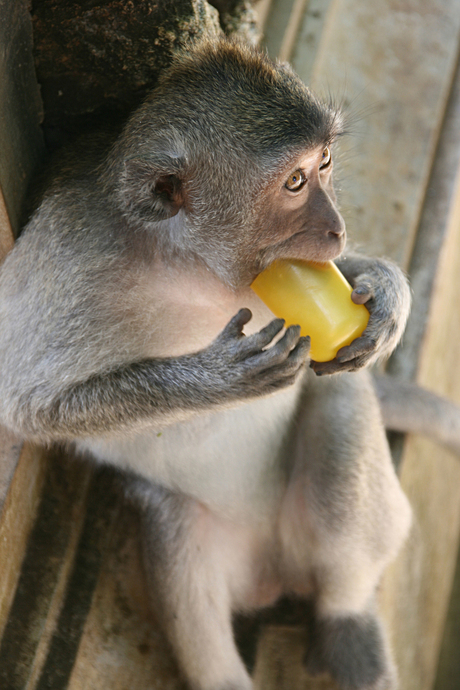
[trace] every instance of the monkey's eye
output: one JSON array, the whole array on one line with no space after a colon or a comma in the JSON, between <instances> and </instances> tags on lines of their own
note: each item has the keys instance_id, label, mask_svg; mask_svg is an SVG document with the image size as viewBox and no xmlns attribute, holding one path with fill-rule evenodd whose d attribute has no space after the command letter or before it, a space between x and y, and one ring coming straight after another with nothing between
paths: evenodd
<instances>
[{"instance_id":1,"label":"monkey's eye","mask_svg":"<svg viewBox=\"0 0 460 690\"><path fill-rule=\"evenodd\" d=\"M330 163L332 158L331 153L331 152L328 146L326 146L323 151L322 154L322 159L319 168L321 169L319 170L326 168Z\"/></svg>"},{"instance_id":2,"label":"monkey's eye","mask_svg":"<svg viewBox=\"0 0 460 690\"><path fill-rule=\"evenodd\" d=\"M296 191L300 189L304 184L306 182L306 178L302 170L298 169L289 176L284 186L290 191Z\"/></svg>"}]
</instances>

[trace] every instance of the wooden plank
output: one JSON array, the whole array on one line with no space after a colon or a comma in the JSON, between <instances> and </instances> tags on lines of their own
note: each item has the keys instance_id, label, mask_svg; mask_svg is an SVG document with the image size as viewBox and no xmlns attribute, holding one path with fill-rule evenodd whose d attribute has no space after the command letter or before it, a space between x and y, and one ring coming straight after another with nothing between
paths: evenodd
<instances>
[{"instance_id":1,"label":"wooden plank","mask_svg":"<svg viewBox=\"0 0 460 690\"><path fill-rule=\"evenodd\" d=\"M452 223L451 217L455 210L456 198L459 193L458 184L458 173L460 166L460 62L457 67L452 90L447 106L443 125L428 184L427 193L409 267L410 282L413 295L413 305L402 343L390 360L387 368L388 372L405 380L415 380L418 366L430 315L430 308L433 292L437 289L443 245ZM443 351L448 343L442 346Z\"/></svg>"},{"instance_id":2,"label":"wooden plank","mask_svg":"<svg viewBox=\"0 0 460 690\"><path fill-rule=\"evenodd\" d=\"M392 571L388 575L385 598L387 612L395 634L397 653L403 688L431 689L434 680L453 579L460 528L460 497L458 491L460 468L457 458L428 442L410 437L405 444L401 466L401 482L409 497L414 510L416 526L414 535ZM460 403L460 379L456 344L460 336L460 317L458 313L460 256L460 122L458 116L460 105L460 68L458 70L428 188L428 193L411 264L414 292L414 307L404 344L392 359L390 371L406 379L414 378L430 389Z\"/></svg>"},{"instance_id":3,"label":"wooden plank","mask_svg":"<svg viewBox=\"0 0 460 690\"><path fill-rule=\"evenodd\" d=\"M449 609L444 632L434 690L458 690L460 675L460 657L459 652L460 630L460 550L457 557L455 578L449 605Z\"/></svg>"},{"instance_id":4,"label":"wooden plank","mask_svg":"<svg viewBox=\"0 0 460 690\"><path fill-rule=\"evenodd\" d=\"M433 444L417 438L409 438L401 472L401 482L413 508L415 522L412 535L396 562L386 573L382 588L382 608L392 634L394 654L400 677L400 687L406 690L430 690L433 686L438 661L438 657L453 578L460 525L460 503L458 492L452 491L452 487L458 487L460 479L460 467L457 459Z\"/></svg>"},{"instance_id":5,"label":"wooden plank","mask_svg":"<svg viewBox=\"0 0 460 690\"><path fill-rule=\"evenodd\" d=\"M307 84L311 83L313 68L327 15L332 0L310 0L302 19L300 25L290 58L292 65L303 81Z\"/></svg>"},{"instance_id":6,"label":"wooden plank","mask_svg":"<svg viewBox=\"0 0 460 690\"><path fill-rule=\"evenodd\" d=\"M32 35L30 18L26 3L22 1L0 0L0 190L0 264L13 245L14 235L18 231L25 193L31 174L43 153L43 142L40 128L41 106L32 57ZM0 594L0 638L4 628L15 590L26 543L32 526L39 498L43 478L45 461L42 453L31 446L26 446L21 450L21 442L5 429L0 429L0 559L1 567Z\"/></svg>"},{"instance_id":7,"label":"wooden plank","mask_svg":"<svg viewBox=\"0 0 460 690\"><path fill-rule=\"evenodd\" d=\"M257 25L259 30L261 34L264 34L266 24L272 3L272 0L256 0L254 4L254 10L256 18Z\"/></svg>"},{"instance_id":8,"label":"wooden plank","mask_svg":"<svg viewBox=\"0 0 460 690\"><path fill-rule=\"evenodd\" d=\"M6 208L4 197L0 187L0 265L6 255L13 247L14 239Z\"/></svg>"},{"instance_id":9,"label":"wooden plank","mask_svg":"<svg viewBox=\"0 0 460 690\"><path fill-rule=\"evenodd\" d=\"M279 60L284 61L290 60L296 41L299 31L301 22L304 15L307 3L308 0L295 0L293 4L289 20L284 33L283 39L279 48L278 56Z\"/></svg>"},{"instance_id":10,"label":"wooden plank","mask_svg":"<svg viewBox=\"0 0 460 690\"><path fill-rule=\"evenodd\" d=\"M282 60L286 60L290 58L294 42L299 29L299 21L303 14L307 0L285 0L282 2L272 2L265 20L264 29L264 34L262 43L273 58L277 57Z\"/></svg>"},{"instance_id":11,"label":"wooden plank","mask_svg":"<svg viewBox=\"0 0 460 690\"><path fill-rule=\"evenodd\" d=\"M41 103L32 56L32 29L27 3L23 0L0 0L0 152L0 183L9 219L15 235L18 231L27 187L32 172L38 165L44 153L42 133L39 126L41 118Z\"/></svg>"},{"instance_id":12,"label":"wooden plank","mask_svg":"<svg viewBox=\"0 0 460 690\"><path fill-rule=\"evenodd\" d=\"M7 445L2 448L3 457L7 456L8 472L3 479L3 492L7 488L7 494L3 504L0 518L0 559L1 567L0 590L0 640L7 621L8 615L15 592L27 541L34 521L42 487L46 462L44 455L34 447L27 445L23 450L12 474L11 457L5 450L11 447Z\"/></svg>"},{"instance_id":13,"label":"wooden plank","mask_svg":"<svg viewBox=\"0 0 460 690\"><path fill-rule=\"evenodd\" d=\"M136 513L125 507L121 512L112 512L109 529L92 537L104 555L103 565L98 578L68 686L68 690L83 690L87 688L109 687L113 690L124 690L130 687L153 687L183 690L184 686L165 638L148 604L148 595L140 555L140 532L139 519ZM41 685L36 690L43 690Z\"/></svg>"},{"instance_id":14,"label":"wooden plank","mask_svg":"<svg viewBox=\"0 0 460 690\"><path fill-rule=\"evenodd\" d=\"M385 582L385 594L386 608L396 640L396 650L403 687L409 690L428 690L433 684L455 567L460 528L460 465L457 458L422 439L408 438L401 468L401 482L411 502L415 517L415 531L411 540ZM460 373L456 348L445 345L458 342L460 335L460 315L458 309L460 286L458 279L460 268L460 168L457 180L457 195L453 200L447 234L440 259L436 290L433 295L426 333L421 351L417 381L438 393L447 395L458 403L460 399Z\"/></svg>"},{"instance_id":15,"label":"wooden plank","mask_svg":"<svg viewBox=\"0 0 460 690\"><path fill-rule=\"evenodd\" d=\"M364 246L368 253L391 256L404 266L408 266L432 160L457 60L459 40L460 0L426 0L422 5L411 0L383 0L377 4L360 2L356 0L335 0L330 5L311 78L313 88L343 102L347 111L366 113L359 123L350 126L357 133L343 142L344 175L342 201L350 237Z\"/></svg>"},{"instance_id":16,"label":"wooden plank","mask_svg":"<svg viewBox=\"0 0 460 690\"><path fill-rule=\"evenodd\" d=\"M443 125L428 184L427 193L410 262L409 271L413 300L412 308L402 343L390 359L386 368L388 373L408 381L415 380L422 348L429 318L432 293L436 289L441 251L449 225L449 218L457 192L457 173L460 168L460 119L457 115L460 111L460 62L459 62L447 106ZM401 463L404 450L404 435L391 433L390 439L394 459L397 465Z\"/></svg>"},{"instance_id":17,"label":"wooden plank","mask_svg":"<svg viewBox=\"0 0 460 690\"><path fill-rule=\"evenodd\" d=\"M254 676L255 690L303 690L307 687L310 688L309 677L305 670L303 663L306 647L306 639L305 632L297 626L268 626L263 630L259 643L259 651ZM315 679L314 690L331 690L331 683L329 678L323 677ZM332 686L336 690L336 685Z\"/></svg>"},{"instance_id":18,"label":"wooden plank","mask_svg":"<svg viewBox=\"0 0 460 690\"><path fill-rule=\"evenodd\" d=\"M85 515L84 506L91 473L87 465L69 461L61 451L57 451L51 456L42 453L47 462L42 468L41 482L31 480L31 492L40 496L39 505L33 516L35 518L24 556L16 567L11 562L10 569L17 577L17 585L4 628L0 646L0 686L13 690L24 690L33 687L46 658L48 646L61 608L78 541ZM12 506L11 515L15 522L30 503L22 493L18 498L20 504ZM34 457L31 469L38 467ZM18 479L17 471L12 484ZM14 523L14 535L18 534ZM44 489L38 493L37 488Z\"/></svg>"},{"instance_id":19,"label":"wooden plank","mask_svg":"<svg viewBox=\"0 0 460 690\"><path fill-rule=\"evenodd\" d=\"M1 524L1 517L7 496L9 487L13 477L14 472L19 460L22 446L22 442L6 429L0 426L0 526Z\"/></svg>"}]
</instances>

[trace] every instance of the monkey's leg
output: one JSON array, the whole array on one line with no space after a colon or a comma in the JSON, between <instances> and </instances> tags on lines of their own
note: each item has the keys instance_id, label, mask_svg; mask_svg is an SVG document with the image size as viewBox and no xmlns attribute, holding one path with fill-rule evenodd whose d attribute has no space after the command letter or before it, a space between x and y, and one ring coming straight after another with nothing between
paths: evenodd
<instances>
[{"instance_id":1,"label":"monkey's leg","mask_svg":"<svg viewBox=\"0 0 460 690\"><path fill-rule=\"evenodd\" d=\"M144 494L143 527L144 560L154 605L160 616L182 672L193 690L250 690L252 683L237 650L233 637L231 607L233 590L245 578L238 549L239 537L219 524L215 524L215 518L208 510L193 500L156 487L150 487Z\"/></svg>"},{"instance_id":2,"label":"monkey's leg","mask_svg":"<svg viewBox=\"0 0 460 690\"><path fill-rule=\"evenodd\" d=\"M410 526L410 509L394 473L378 408L367 374L362 373L313 382L302 403L294 462L281 514L281 537L284 549L287 586L299 594L307 594L307 582L313 589L316 607L316 626L312 648L307 657L310 666L329 671L343 689L350 690L388 690L395 687L395 674L384 631L374 608L375 594L383 570L396 554Z\"/></svg>"}]
</instances>

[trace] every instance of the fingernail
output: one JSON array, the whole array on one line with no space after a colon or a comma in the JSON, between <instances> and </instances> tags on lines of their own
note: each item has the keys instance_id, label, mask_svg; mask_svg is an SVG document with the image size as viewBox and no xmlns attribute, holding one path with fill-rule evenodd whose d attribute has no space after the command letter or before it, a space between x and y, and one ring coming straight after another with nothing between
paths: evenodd
<instances>
[{"instance_id":1,"label":"fingernail","mask_svg":"<svg viewBox=\"0 0 460 690\"><path fill-rule=\"evenodd\" d=\"M354 289L355 294L362 295L366 294L368 291L367 289L362 287L359 287Z\"/></svg>"}]
</instances>

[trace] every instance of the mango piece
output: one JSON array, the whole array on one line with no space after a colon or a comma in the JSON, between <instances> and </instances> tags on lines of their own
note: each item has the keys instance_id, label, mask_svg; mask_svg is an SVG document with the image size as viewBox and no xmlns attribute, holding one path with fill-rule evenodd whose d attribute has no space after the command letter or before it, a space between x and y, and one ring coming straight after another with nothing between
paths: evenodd
<instances>
[{"instance_id":1,"label":"mango piece","mask_svg":"<svg viewBox=\"0 0 460 690\"><path fill-rule=\"evenodd\" d=\"M369 319L369 313L365 306L354 304L350 297L352 288L332 261L323 264L298 261L278 260L273 263L256 278L251 287L273 313L276 317L284 318L287 326L296 324L301 326L301 335L311 337L311 359L320 362L333 360L340 348L349 344L363 333Z\"/></svg>"}]
</instances>

